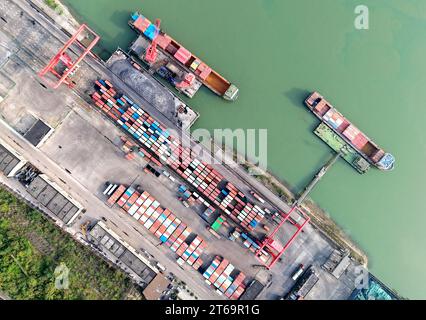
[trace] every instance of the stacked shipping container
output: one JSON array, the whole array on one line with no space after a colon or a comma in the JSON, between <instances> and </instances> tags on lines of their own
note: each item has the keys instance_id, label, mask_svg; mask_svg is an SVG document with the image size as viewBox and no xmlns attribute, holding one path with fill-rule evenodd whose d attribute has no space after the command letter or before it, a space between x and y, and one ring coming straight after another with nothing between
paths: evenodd
<instances>
[{"instance_id":1,"label":"stacked shipping container","mask_svg":"<svg viewBox=\"0 0 426 320\"><path fill-rule=\"evenodd\" d=\"M260 249L260 247L256 241L251 238L248 234L244 233L242 233L241 236L244 240L243 245L244 243L244 246L254 253L258 250Z\"/></svg>"},{"instance_id":2,"label":"stacked shipping container","mask_svg":"<svg viewBox=\"0 0 426 320\"><path fill-rule=\"evenodd\" d=\"M138 141L142 153L155 164L161 166L161 161L165 162L178 174L197 190L197 198L207 206L214 204L222 210L237 223L247 230L252 231L264 217L264 213L260 208L249 201L242 192L230 183L226 181L222 175L209 165L191 156L190 149L183 146L180 140L170 135L169 131L163 125L156 121L145 111L126 96L117 94L111 83L106 80L95 81L96 92L92 96L93 102L136 140ZM226 184L223 189L218 186Z\"/></svg>"},{"instance_id":3,"label":"stacked shipping container","mask_svg":"<svg viewBox=\"0 0 426 320\"><path fill-rule=\"evenodd\" d=\"M196 236L189 245L185 241L193 231L169 210L161 207L159 202L146 191L140 193L131 187L126 188L122 185L115 185L114 191L109 190L110 196L108 203L115 203L130 215L137 220L163 243L179 256L179 258L182 263L186 262L198 271L203 262L200 257L206 247L206 243L200 236ZM110 185L107 189L112 189Z\"/></svg>"},{"instance_id":4,"label":"stacked shipping container","mask_svg":"<svg viewBox=\"0 0 426 320\"><path fill-rule=\"evenodd\" d=\"M242 226L246 229L250 231L254 229L263 218L265 214L263 210L259 206L255 205L248 201L244 194L237 189L232 183L228 182L225 187L221 189L221 191L216 200L219 202L220 200L219 208L225 212Z\"/></svg>"},{"instance_id":5,"label":"stacked shipping container","mask_svg":"<svg viewBox=\"0 0 426 320\"><path fill-rule=\"evenodd\" d=\"M146 191L141 193L131 187L126 188L126 186L110 184L104 193L109 195L108 204L116 204L137 220L163 243L179 256L178 264L188 263L197 271L204 262L200 257L206 247L206 243L200 236L196 236L189 244L185 242L193 231L171 212L167 209L163 209L158 201ZM217 256L203 274L208 284L214 286L220 294L224 294L227 298L237 300L244 291L245 287L243 283L245 276L241 271L235 279L231 275L235 268L229 261Z\"/></svg>"},{"instance_id":6,"label":"stacked shipping container","mask_svg":"<svg viewBox=\"0 0 426 320\"><path fill-rule=\"evenodd\" d=\"M211 264L205 271L203 275L207 284L214 286L219 293L224 295L229 298L235 300L239 298L244 291L245 287L242 281L245 279L245 275L241 271L235 279L231 275L235 268L228 260L221 258L223 257L216 256Z\"/></svg>"}]
</instances>

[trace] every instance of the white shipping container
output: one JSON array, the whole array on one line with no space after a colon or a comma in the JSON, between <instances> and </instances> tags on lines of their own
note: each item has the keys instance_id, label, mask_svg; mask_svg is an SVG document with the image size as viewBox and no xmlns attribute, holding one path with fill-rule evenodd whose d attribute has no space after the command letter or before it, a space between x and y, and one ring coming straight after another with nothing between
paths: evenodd
<instances>
[{"instance_id":1,"label":"white shipping container","mask_svg":"<svg viewBox=\"0 0 426 320\"><path fill-rule=\"evenodd\" d=\"M144 225L144 227L148 229L151 228L151 227L155 221L150 219L148 219Z\"/></svg>"},{"instance_id":2,"label":"white shipping container","mask_svg":"<svg viewBox=\"0 0 426 320\"><path fill-rule=\"evenodd\" d=\"M148 221L149 217L147 214L144 214L140 219L141 222L144 223L147 221Z\"/></svg>"},{"instance_id":3,"label":"white shipping container","mask_svg":"<svg viewBox=\"0 0 426 320\"><path fill-rule=\"evenodd\" d=\"M145 202L143 204L144 206L149 207L155 200L148 198L147 198Z\"/></svg>"},{"instance_id":4,"label":"white shipping container","mask_svg":"<svg viewBox=\"0 0 426 320\"><path fill-rule=\"evenodd\" d=\"M159 207L160 205L160 203L156 200L154 200L153 204L152 202L152 207L155 209Z\"/></svg>"},{"instance_id":5,"label":"white shipping container","mask_svg":"<svg viewBox=\"0 0 426 320\"><path fill-rule=\"evenodd\" d=\"M141 197L143 196L141 196L136 200L135 205L140 206L138 207L142 206L142 205L144 201L145 200Z\"/></svg>"},{"instance_id":6,"label":"white shipping container","mask_svg":"<svg viewBox=\"0 0 426 320\"><path fill-rule=\"evenodd\" d=\"M151 205L147 210L146 212L150 217L152 215L155 210Z\"/></svg>"},{"instance_id":7,"label":"white shipping container","mask_svg":"<svg viewBox=\"0 0 426 320\"><path fill-rule=\"evenodd\" d=\"M133 216L139 208L139 205L138 204L134 204L128 211L129 214Z\"/></svg>"}]
</instances>

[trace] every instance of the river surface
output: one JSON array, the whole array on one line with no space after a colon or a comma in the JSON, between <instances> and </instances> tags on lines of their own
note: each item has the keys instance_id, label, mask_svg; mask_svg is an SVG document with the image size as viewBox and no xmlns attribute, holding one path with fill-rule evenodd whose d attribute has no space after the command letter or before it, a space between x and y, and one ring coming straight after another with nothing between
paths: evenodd
<instances>
[{"instance_id":1,"label":"river surface","mask_svg":"<svg viewBox=\"0 0 426 320\"><path fill-rule=\"evenodd\" d=\"M112 52L117 46L127 48L136 35L126 24L132 10L139 10L152 20L157 17L162 19L162 28L240 88L240 97L236 103L228 103L204 88L189 103L202 114L195 128L268 128L268 169L279 177L292 185L294 191L299 192L312 176L331 155L330 149L311 132L319 121L303 106L303 100L309 91L318 90L346 116L380 145L395 155L397 162L394 172L384 173L374 169L362 176L340 159L312 193L312 198L368 253L370 270L386 284L407 298L426 298L426 187L426 103L420 98L426 87L426 42L424 36L426 29L426 2L422 0L364 0L370 11L370 30L358 30L354 27L355 7L361 2L349 0L219 0L211 1L189 0L69 0L65 1L80 20L89 24L102 36L102 46Z\"/></svg>"}]
</instances>

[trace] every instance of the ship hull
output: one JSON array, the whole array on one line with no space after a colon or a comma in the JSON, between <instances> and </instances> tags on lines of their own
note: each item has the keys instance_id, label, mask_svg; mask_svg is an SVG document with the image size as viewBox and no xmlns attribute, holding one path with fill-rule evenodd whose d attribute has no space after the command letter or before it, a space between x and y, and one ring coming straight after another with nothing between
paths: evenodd
<instances>
[{"instance_id":1,"label":"ship hull","mask_svg":"<svg viewBox=\"0 0 426 320\"><path fill-rule=\"evenodd\" d=\"M350 146L370 164L383 171L389 171L394 169L394 157L380 148L366 135L358 129L348 120L344 117L327 101L318 93L314 92L305 100L305 104L314 115L323 123L335 133L346 143Z\"/></svg>"},{"instance_id":2,"label":"ship hull","mask_svg":"<svg viewBox=\"0 0 426 320\"><path fill-rule=\"evenodd\" d=\"M216 94L229 101L235 101L239 95L239 89L207 65L200 59L191 53L175 40L164 32L161 31L157 36L157 41L158 43L157 50L161 51L169 60L176 64L187 72L192 74L204 85ZM134 13L131 20L129 22L129 26L148 41L150 43L154 40L151 32L152 28L152 24L149 20L139 13ZM139 22L143 16L144 23Z\"/></svg>"}]
</instances>

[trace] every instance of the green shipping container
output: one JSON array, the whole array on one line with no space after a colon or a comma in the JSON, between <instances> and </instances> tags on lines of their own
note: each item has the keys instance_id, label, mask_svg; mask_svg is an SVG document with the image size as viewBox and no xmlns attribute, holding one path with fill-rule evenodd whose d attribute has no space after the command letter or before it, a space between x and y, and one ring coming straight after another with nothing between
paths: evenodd
<instances>
[{"instance_id":1,"label":"green shipping container","mask_svg":"<svg viewBox=\"0 0 426 320\"><path fill-rule=\"evenodd\" d=\"M211 227L214 231L218 231L222 225L223 221L223 219L219 217L213 224Z\"/></svg>"}]
</instances>

